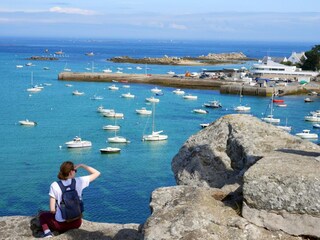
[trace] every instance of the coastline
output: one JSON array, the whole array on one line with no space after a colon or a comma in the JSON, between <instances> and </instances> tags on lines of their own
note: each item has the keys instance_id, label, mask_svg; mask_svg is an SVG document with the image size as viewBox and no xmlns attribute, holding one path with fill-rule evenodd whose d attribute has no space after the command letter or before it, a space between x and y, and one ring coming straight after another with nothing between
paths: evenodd
<instances>
[{"instance_id":1,"label":"coastline","mask_svg":"<svg viewBox=\"0 0 320 240\"><path fill-rule=\"evenodd\" d=\"M242 95L250 95L268 97L272 95L272 92L277 92L281 91L283 95L292 95L307 94L312 91L316 91L320 93L320 82L312 82L312 84L302 85L297 84L292 86L261 87L257 86L251 86L241 81L229 80L213 79L209 78L205 79L201 79L197 77L172 77L172 75L164 74L132 74L100 73L76 72L62 72L58 74L58 80L63 81L72 81L95 82L117 82L123 84L128 83L153 84L161 86L181 88L198 89L207 89L218 90L222 93L227 94L239 94L240 89L242 89Z\"/></svg>"}]
</instances>

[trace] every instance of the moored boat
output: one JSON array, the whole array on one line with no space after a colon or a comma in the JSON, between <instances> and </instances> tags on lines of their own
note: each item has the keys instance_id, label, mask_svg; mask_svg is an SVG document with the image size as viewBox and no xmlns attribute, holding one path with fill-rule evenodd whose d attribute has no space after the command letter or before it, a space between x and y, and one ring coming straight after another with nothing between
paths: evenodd
<instances>
[{"instance_id":1,"label":"moored boat","mask_svg":"<svg viewBox=\"0 0 320 240\"><path fill-rule=\"evenodd\" d=\"M184 95L183 98L189 100L197 100L197 96L189 94L188 95Z\"/></svg>"},{"instance_id":2,"label":"moored boat","mask_svg":"<svg viewBox=\"0 0 320 240\"><path fill-rule=\"evenodd\" d=\"M196 113L202 114L206 114L209 112L203 109L193 109L193 112Z\"/></svg>"},{"instance_id":3,"label":"moored boat","mask_svg":"<svg viewBox=\"0 0 320 240\"><path fill-rule=\"evenodd\" d=\"M142 109L136 109L136 113L142 115L151 115L152 114L152 110L148 110L144 107L140 108Z\"/></svg>"},{"instance_id":4,"label":"moored boat","mask_svg":"<svg viewBox=\"0 0 320 240\"><path fill-rule=\"evenodd\" d=\"M135 95L134 95L129 92L127 93L125 93L121 95L121 97L126 98L135 98Z\"/></svg>"},{"instance_id":5,"label":"moored boat","mask_svg":"<svg viewBox=\"0 0 320 240\"><path fill-rule=\"evenodd\" d=\"M20 125L31 126L36 126L37 124L37 122L28 120L28 119L24 120L19 121Z\"/></svg>"},{"instance_id":6,"label":"moored boat","mask_svg":"<svg viewBox=\"0 0 320 240\"><path fill-rule=\"evenodd\" d=\"M66 144L68 148L80 148L91 147L92 145L93 144L89 141L83 140L79 137L77 136L71 141L69 141L64 144Z\"/></svg>"},{"instance_id":7,"label":"moored boat","mask_svg":"<svg viewBox=\"0 0 320 240\"><path fill-rule=\"evenodd\" d=\"M316 123L318 124L313 124L313 128L320 128L320 124Z\"/></svg>"},{"instance_id":8,"label":"moored boat","mask_svg":"<svg viewBox=\"0 0 320 240\"><path fill-rule=\"evenodd\" d=\"M240 105L236 107L235 106L234 111L242 112L246 112L251 110L251 107L247 106Z\"/></svg>"},{"instance_id":9,"label":"moored boat","mask_svg":"<svg viewBox=\"0 0 320 240\"><path fill-rule=\"evenodd\" d=\"M173 90L173 93L178 95L182 95L185 94L185 91L182 90L178 88L178 89Z\"/></svg>"},{"instance_id":10,"label":"moored boat","mask_svg":"<svg viewBox=\"0 0 320 240\"><path fill-rule=\"evenodd\" d=\"M205 128L209 126L211 124L209 123L204 123L200 124L200 126L201 128Z\"/></svg>"},{"instance_id":11,"label":"moored boat","mask_svg":"<svg viewBox=\"0 0 320 240\"><path fill-rule=\"evenodd\" d=\"M160 99L156 98L152 96L152 97L144 99L148 102L156 103L160 102Z\"/></svg>"},{"instance_id":12,"label":"moored boat","mask_svg":"<svg viewBox=\"0 0 320 240\"><path fill-rule=\"evenodd\" d=\"M284 103L284 100L282 99L273 99L272 101L275 103Z\"/></svg>"},{"instance_id":13,"label":"moored boat","mask_svg":"<svg viewBox=\"0 0 320 240\"><path fill-rule=\"evenodd\" d=\"M310 130L304 129L306 130L304 130L301 132L296 134L296 136L297 136L303 139L316 139L318 138L318 134L314 133L310 133Z\"/></svg>"},{"instance_id":14,"label":"moored boat","mask_svg":"<svg viewBox=\"0 0 320 240\"><path fill-rule=\"evenodd\" d=\"M84 95L84 92L80 92L77 90L76 90L72 92L73 95L78 96Z\"/></svg>"},{"instance_id":15,"label":"moored boat","mask_svg":"<svg viewBox=\"0 0 320 240\"><path fill-rule=\"evenodd\" d=\"M117 86L113 84L114 85L109 86L108 89L111 90L119 90L119 86L118 88Z\"/></svg>"},{"instance_id":16,"label":"moored boat","mask_svg":"<svg viewBox=\"0 0 320 240\"><path fill-rule=\"evenodd\" d=\"M221 108L222 106L220 102L216 100L212 101L210 101L206 103L204 103L204 106L208 108Z\"/></svg>"},{"instance_id":17,"label":"moored boat","mask_svg":"<svg viewBox=\"0 0 320 240\"><path fill-rule=\"evenodd\" d=\"M120 128L120 126L118 125L107 125L103 126L103 129L106 130L119 130Z\"/></svg>"},{"instance_id":18,"label":"moored boat","mask_svg":"<svg viewBox=\"0 0 320 240\"><path fill-rule=\"evenodd\" d=\"M111 147L108 147L100 149L100 152L103 154L109 154L116 153L120 153L121 149L119 148Z\"/></svg>"},{"instance_id":19,"label":"moored boat","mask_svg":"<svg viewBox=\"0 0 320 240\"><path fill-rule=\"evenodd\" d=\"M130 141L129 141L125 138L121 136L114 136L116 137L111 137L106 140L110 143L130 143Z\"/></svg>"}]
</instances>

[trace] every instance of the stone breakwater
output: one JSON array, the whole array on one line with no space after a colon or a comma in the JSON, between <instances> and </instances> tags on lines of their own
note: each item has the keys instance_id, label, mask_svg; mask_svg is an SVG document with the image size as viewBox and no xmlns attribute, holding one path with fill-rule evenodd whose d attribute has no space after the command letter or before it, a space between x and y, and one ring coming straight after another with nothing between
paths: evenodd
<instances>
[{"instance_id":1,"label":"stone breakwater","mask_svg":"<svg viewBox=\"0 0 320 240\"><path fill-rule=\"evenodd\" d=\"M232 53L222 53L218 54L210 53L204 57L204 55L197 57L187 57L189 56L181 57L172 57L166 56L159 58L153 58L149 57L141 58L132 58L128 56L122 56L114 57L108 60L117 63L125 63L146 64L169 65L194 65L213 64L232 63L236 63L240 61L244 61L249 60L243 53Z\"/></svg>"},{"instance_id":2,"label":"stone breakwater","mask_svg":"<svg viewBox=\"0 0 320 240\"><path fill-rule=\"evenodd\" d=\"M68 239L158 240L193 239L201 240L216 239L244 240L249 239L270 240L268 239L287 240L320 239L320 147L310 142L293 136L278 128L249 115L234 114L224 116L189 138L183 145L172 161L172 169L178 186L158 188L152 192L150 205L152 213L144 224L122 224L97 223L85 221L79 229L71 230L54 238L63 240ZM37 218L13 216L14 217L0 217L0 236L4 239L33 239L39 235L41 230Z\"/></svg>"},{"instance_id":3,"label":"stone breakwater","mask_svg":"<svg viewBox=\"0 0 320 240\"><path fill-rule=\"evenodd\" d=\"M304 86L299 85L291 86L264 87L245 85L241 81L214 79L210 78L186 77L181 78L179 77L175 78L167 74L155 74L151 75L141 74L125 74L103 73L72 72L71 72L60 72L57 78L62 81L76 81L99 82L109 82L130 83L139 83L154 84L159 86L196 89L213 89L220 90L221 93L228 94L239 94L241 89L243 95L264 96L271 96L273 91L277 92L281 91L283 95L298 94L307 93L311 91L320 91L320 84L315 84L309 87L308 85Z\"/></svg>"}]
</instances>

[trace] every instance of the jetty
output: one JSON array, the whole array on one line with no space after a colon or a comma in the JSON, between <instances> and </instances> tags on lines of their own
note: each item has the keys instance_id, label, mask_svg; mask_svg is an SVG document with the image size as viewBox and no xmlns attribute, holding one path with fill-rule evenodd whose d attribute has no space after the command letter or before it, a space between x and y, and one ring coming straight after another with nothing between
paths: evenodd
<instances>
[{"instance_id":1,"label":"jetty","mask_svg":"<svg viewBox=\"0 0 320 240\"><path fill-rule=\"evenodd\" d=\"M244 84L243 81L239 81L215 78L183 77L182 76L174 77L168 74L133 74L101 73L76 72L62 72L58 74L58 80L63 81L72 81L95 82L109 82L130 83L151 84L168 87L198 89L205 89L220 90L220 93L227 94L239 94L241 89L243 95L250 95L255 96L268 97L275 93L281 95L286 95L305 94L314 91L320 92L320 85L316 84L303 86L298 84L291 86L275 86L271 87L258 85L252 86L248 84Z\"/></svg>"}]
</instances>

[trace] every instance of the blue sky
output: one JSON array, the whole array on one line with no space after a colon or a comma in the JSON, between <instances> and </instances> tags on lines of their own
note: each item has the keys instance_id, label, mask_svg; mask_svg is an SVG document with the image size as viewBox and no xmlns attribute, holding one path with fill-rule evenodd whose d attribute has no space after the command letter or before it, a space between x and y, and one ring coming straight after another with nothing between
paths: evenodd
<instances>
[{"instance_id":1,"label":"blue sky","mask_svg":"<svg viewBox=\"0 0 320 240\"><path fill-rule=\"evenodd\" d=\"M320 42L320 0L271 0L265 1L243 0L153 0L148 1L144 0L54 0L9 0L0 2L0 36L70 37L75 38L107 38L166 39L192 39L215 40L255 40L280 41L301 41Z\"/></svg>"}]
</instances>

